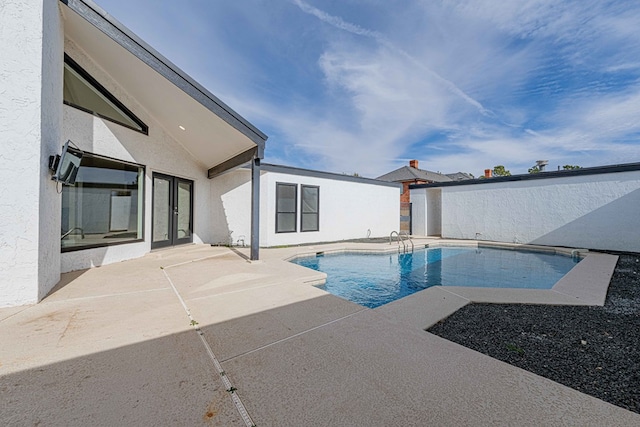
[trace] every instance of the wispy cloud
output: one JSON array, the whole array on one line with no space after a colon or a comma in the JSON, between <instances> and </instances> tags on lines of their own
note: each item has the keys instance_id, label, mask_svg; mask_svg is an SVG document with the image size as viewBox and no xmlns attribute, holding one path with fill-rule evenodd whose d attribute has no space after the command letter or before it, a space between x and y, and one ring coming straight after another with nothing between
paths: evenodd
<instances>
[{"instance_id":1,"label":"wispy cloud","mask_svg":"<svg viewBox=\"0 0 640 427\"><path fill-rule=\"evenodd\" d=\"M482 104L465 93L452 82L444 78L430 68L423 62L417 60L405 51L394 44L379 32L363 28L357 25L347 22L340 18L329 14L307 4L300 0L294 0L294 3L299 6L302 11L315 16L322 21L337 28L351 33L357 35L373 38L381 45L403 57L411 64L423 71L441 83L447 89L478 109L482 114L490 114L482 105Z\"/></svg>"},{"instance_id":2,"label":"wispy cloud","mask_svg":"<svg viewBox=\"0 0 640 427\"><path fill-rule=\"evenodd\" d=\"M417 158L427 168L444 172L465 171L478 174L486 167L503 164L514 172L524 172L539 159L548 159L551 165L578 164L584 166L640 160L640 94L640 45L636 31L640 16L640 3L631 1L604 2L599 0L527 0L508 2L493 0L451 0L391 2L291 0L287 2L262 1L198 3L183 9L177 16L172 8L158 7L154 0L99 0L107 11L118 6L136 32L132 4L143 4L149 15L140 24L145 38L269 135L266 160L319 169L376 176L405 164L408 158Z\"/></svg>"}]
</instances>

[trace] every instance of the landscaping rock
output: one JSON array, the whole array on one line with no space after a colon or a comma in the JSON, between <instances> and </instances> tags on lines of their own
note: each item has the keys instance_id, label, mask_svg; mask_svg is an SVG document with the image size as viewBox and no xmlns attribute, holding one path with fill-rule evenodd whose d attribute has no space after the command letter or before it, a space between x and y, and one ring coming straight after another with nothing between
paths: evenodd
<instances>
[{"instance_id":1,"label":"landscaping rock","mask_svg":"<svg viewBox=\"0 0 640 427\"><path fill-rule=\"evenodd\" d=\"M430 328L429 332L603 400L640 414L640 263L638 254L619 254L619 260L610 284L605 305L601 307L474 303L466 306Z\"/></svg>"}]
</instances>

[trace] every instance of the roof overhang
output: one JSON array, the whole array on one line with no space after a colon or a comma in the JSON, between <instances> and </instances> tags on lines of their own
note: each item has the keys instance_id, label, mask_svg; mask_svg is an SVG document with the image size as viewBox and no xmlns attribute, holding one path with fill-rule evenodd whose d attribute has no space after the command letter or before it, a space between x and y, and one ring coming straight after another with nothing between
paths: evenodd
<instances>
[{"instance_id":1,"label":"roof overhang","mask_svg":"<svg viewBox=\"0 0 640 427\"><path fill-rule=\"evenodd\" d=\"M263 158L266 136L242 117L152 48L90 0L60 0L65 6L64 21L65 36L71 40L108 74L156 120L161 124L164 130L187 150L200 163L209 170L208 177L212 178L228 169L242 164L254 157Z\"/></svg>"}]
</instances>

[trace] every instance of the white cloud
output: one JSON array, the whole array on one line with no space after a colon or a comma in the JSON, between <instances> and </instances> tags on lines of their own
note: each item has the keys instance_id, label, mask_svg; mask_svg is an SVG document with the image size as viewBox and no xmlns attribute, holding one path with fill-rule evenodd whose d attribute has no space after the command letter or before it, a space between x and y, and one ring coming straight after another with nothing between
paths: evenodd
<instances>
[{"instance_id":1,"label":"white cloud","mask_svg":"<svg viewBox=\"0 0 640 427\"><path fill-rule=\"evenodd\" d=\"M299 57L292 55L291 67L299 66L295 61L304 61L316 74L305 75L313 93L278 93L278 89L287 85L285 74L279 76L276 69L261 73L269 57L258 65L254 58L235 50L217 83L223 86L214 92L270 135L266 160L319 169L376 176L400 166L408 158L418 158L424 167L445 172L465 171L477 174L485 168L503 164L515 172L525 172L537 159L548 159L551 163L591 165L640 159L637 145L629 142L629 136L638 132L638 82L600 78L598 73L631 74L640 72L637 59L640 54L634 23L640 22L639 7L613 8L595 0L557 2L553 0L502 2L491 0L408 2L399 14L376 14L376 19L360 20L358 14L347 15L345 10L331 14L303 0L291 0L290 7L318 42ZM288 43L282 30L268 26L269 17L264 17L254 29L260 37ZM224 81L236 67L241 69L225 88ZM332 11L340 10L345 5L337 3ZM292 41L281 48L292 49Z\"/></svg>"},{"instance_id":2,"label":"white cloud","mask_svg":"<svg viewBox=\"0 0 640 427\"><path fill-rule=\"evenodd\" d=\"M554 114L553 125L548 129L537 131L525 128L522 134L511 135L498 128L476 130L466 135L458 135L455 141L450 143L458 148L454 154L436 154L428 159L430 164L437 164L440 169L448 171L460 170L478 173L483 169L477 166L484 164L487 169L499 164L503 164L514 173L523 173L538 160L550 160L550 169L555 165L576 164L583 166L592 166L640 161L640 146L634 141L625 141L628 135L640 135L640 89L631 94L613 95L598 99L585 99L575 105L566 105Z\"/></svg>"}]
</instances>

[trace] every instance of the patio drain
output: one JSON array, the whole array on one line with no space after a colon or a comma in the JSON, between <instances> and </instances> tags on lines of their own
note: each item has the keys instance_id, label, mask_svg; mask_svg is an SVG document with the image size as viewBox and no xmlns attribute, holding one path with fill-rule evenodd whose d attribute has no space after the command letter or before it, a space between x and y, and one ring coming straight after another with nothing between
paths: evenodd
<instances>
[{"instance_id":1,"label":"patio drain","mask_svg":"<svg viewBox=\"0 0 640 427\"><path fill-rule=\"evenodd\" d=\"M237 390L233 385L218 360L206 339L203 332L199 326L197 321L193 318L188 307L166 272L166 267L162 269L165 276L184 309L190 321L191 326L194 328L214 365L220 376L224 385L225 389L230 395L233 402L247 427L256 427L240 398L236 392Z\"/></svg>"}]
</instances>

